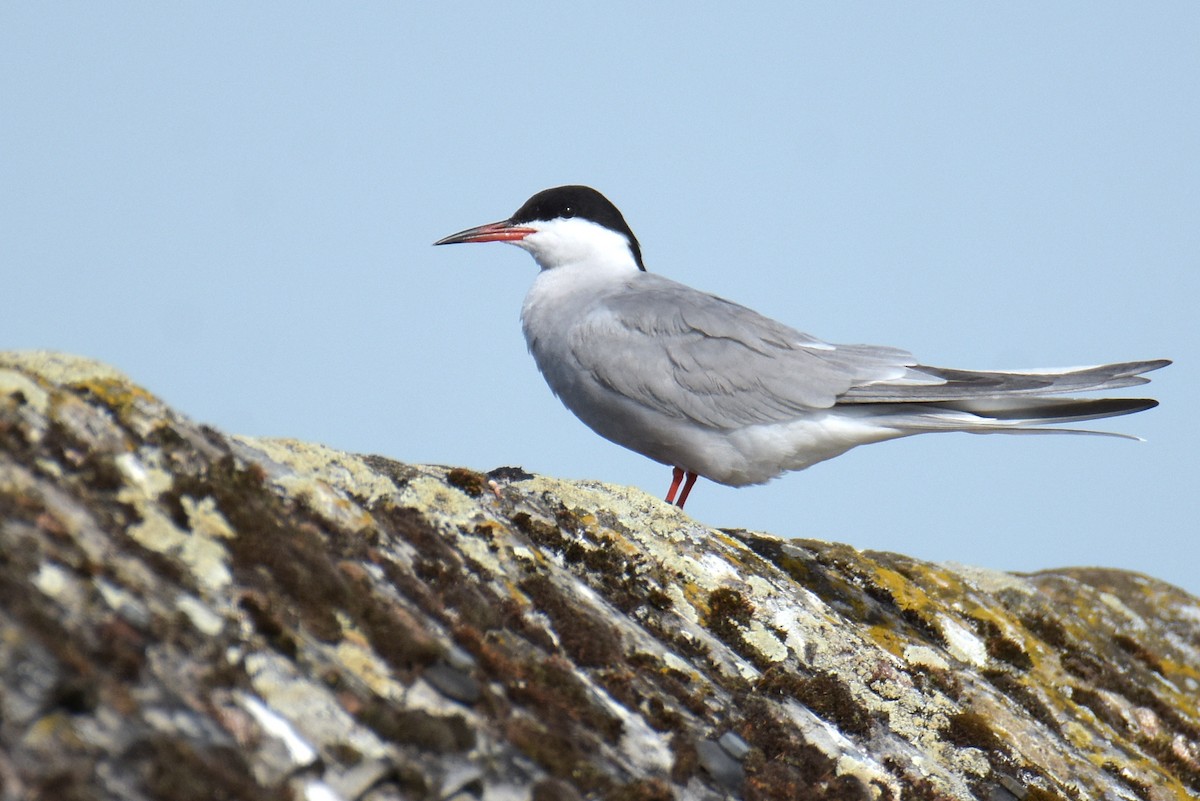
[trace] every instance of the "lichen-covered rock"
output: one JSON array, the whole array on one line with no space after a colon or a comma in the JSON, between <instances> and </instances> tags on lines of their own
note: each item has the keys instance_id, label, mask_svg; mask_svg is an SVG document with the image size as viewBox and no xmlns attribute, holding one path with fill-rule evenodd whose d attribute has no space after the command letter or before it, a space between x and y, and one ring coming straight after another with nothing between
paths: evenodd
<instances>
[{"instance_id":1,"label":"lichen-covered rock","mask_svg":"<svg viewBox=\"0 0 1200 801\"><path fill-rule=\"evenodd\" d=\"M741 531L714 531L635 489L557 481L506 468L489 473L400 463L297 442L232 437L196 424L110 368L57 353L0 355L0 793L3 799L535 799L1165 799L1200 794L1200 601L1143 575L1104 570L1064 570L1021 576Z\"/></svg>"}]
</instances>

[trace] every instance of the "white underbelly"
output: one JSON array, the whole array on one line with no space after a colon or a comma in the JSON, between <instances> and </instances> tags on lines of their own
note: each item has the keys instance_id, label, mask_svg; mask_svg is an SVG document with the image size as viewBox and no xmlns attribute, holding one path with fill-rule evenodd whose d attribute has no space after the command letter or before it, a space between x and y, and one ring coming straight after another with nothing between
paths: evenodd
<instances>
[{"instance_id":1,"label":"white underbelly","mask_svg":"<svg viewBox=\"0 0 1200 801\"><path fill-rule=\"evenodd\" d=\"M600 385L579 380L576 374L564 376L552 368L543 371L554 392L576 416L602 437L669 466L682 468L719 483L736 486L763 483L785 472L799 470L841 454L858 445L890 439L904 435L899 431L842 415L839 411L819 410L786 422L750 425L732 429L716 429L687 418L668 415L618 395Z\"/></svg>"}]
</instances>

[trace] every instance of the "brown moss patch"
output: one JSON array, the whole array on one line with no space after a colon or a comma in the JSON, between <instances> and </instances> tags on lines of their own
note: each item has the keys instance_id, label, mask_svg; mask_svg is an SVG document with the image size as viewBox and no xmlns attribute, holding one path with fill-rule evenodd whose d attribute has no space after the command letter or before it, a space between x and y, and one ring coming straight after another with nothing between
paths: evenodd
<instances>
[{"instance_id":1,"label":"brown moss patch","mask_svg":"<svg viewBox=\"0 0 1200 801\"><path fill-rule=\"evenodd\" d=\"M449 470L446 476L447 482L472 497L480 497L486 487L487 477L481 473L459 467Z\"/></svg>"},{"instance_id":2,"label":"brown moss patch","mask_svg":"<svg viewBox=\"0 0 1200 801\"><path fill-rule=\"evenodd\" d=\"M209 801L215 797L231 801L290 801L292 794L286 785L263 787L252 778L253 774L238 749L221 747L200 749L189 743L169 737L142 740L126 753L130 775L139 777L139 783L151 798L169 798L178 801Z\"/></svg>"},{"instance_id":3,"label":"brown moss patch","mask_svg":"<svg viewBox=\"0 0 1200 801\"><path fill-rule=\"evenodd\" d=\"M961 700L963 692L961 677L953 669L943 669L929 665L918 664L911 666L909 670L915 685L924 692L931 689L942 693L951 699L957 701Z\"/></svg>"},{"instance_id":4,"label":"brown moss patch","mask_svg":"<svg viewBox=\"0 0 1200 801\"><path fill-rule=\"evenodd\" d=\"M711 592L707 598L707 610L702 621L703 625L731 649L761 670L767 669L771 664L764 656L745 639L744 630L750 626L755 608L742 594L729 587L719 587Z\"/></svg>"},{"instance_id":5,"label":"brown moss patch","mask_svg":"<svg viewBox=\"0 0 1200 801\"><path fill-rule=\"evenodd\" d=\"M1144 801L1150 801L1153 788L1144 782L1140 781L1129 775L1113 762L1105 762L1102 766L1103 770L1111 775L1135 793L1138 797Z\"/></svg>"},{"instance_id":6,"label":"brown moss patch","mask_svg":"<svg viewBox=\"0 0 1200 801\"><path fill-rule=\"evenodd\" d=\"M608 742L615 742L620 738L623 728L621 721L600 704L576 674L572 665L557 657L541 659L522 659L514 655L501 656L494 647L485 653L486 666L497 679L503 682L507 698L514 703L523 705L536 714L540 722L551 729L554 736L578 739L597 737Z\"/></svg>"},{"instance_id":7,"label":"brown moss patch","mask_svg":"<svg viewBox=\"0 0 1200 801\"><path fill-rule=\"evenodd\" d=\"M322 641L335 641L342 633L333 610L346 607L349 597L348 588L331 555L329 543L304 512L275 495L265 483L265 475L259 467L240 468L232 457L223 457L209 466L205 472L195 477L177 477L171 493L177 500L186 495L198 500L211 496L237 535L224 543L230 551L234 575L242 583L270 596L283 595L287 600L278 600L278 608L292 607L311 635Z\"/></svg>"},{"instance_id":8,"label":"brown moss patch","mask_svg":"<svg viewBox=\"0 0 1200 801\"><path fill-rule=\"evenodd\" d=\"M819 717L837 726L843 733L864 736L869 734L872 718L871 713L862 702L855 698L849 686L834 673L823 672L810 676L798 675L781 666L773 666L762 675L756 684L756 689L769 695L789 696L801 702Z\"/></svg>"},{"instance_id":9,"label":"brown moss patch","mask_svg":"<svg viewBox=\"0 0 1200 801\"><path fill-rule=\"evenodd\" d=\"M512 515L513 525L540 547L558 554L575 573L622 613L630 614L646 605L661 612L672 606L671 598L660 588L667 580L658 567L647 564L643 558L626 553L613 537L584 524L577 513L562 505L555 511L556 525L538 520L523 512Z\"/></svg>"},{"instance_id":10,"label":"brown moss patch","mask_svg":"<svg viewBox=\"0 0 1200 801\"><path fill-rule=\"evenodd\" d=\"M1033 665L1032 659L1018 643L1006 637L1000 636L993 636L985 640L987 654L993 658L1007 663L1017 669L1023 671L1029 670Z\"/></svg>"},{"instance_id":11,"label":"brown moss patch","mask_svg":"<svg viewBox=\"0 0 1200 801\"><path fill-rule=\"evenodd\" d=\"M674 801L675 795L669 784L661 779L654 778L636 780L624 785L611 789L605 796L606 801Z\"/></svg>"},{"instance_id":12,"label":"brown moss patch","mask_svg":"<svg viewBox=\"0 0 1200 801\"><path fill-rule=\"evenodd\" d=\"M981 673L994 687L1031 716L1055 733L1061 733L1060 725L1049 708L1045 705L1033 690L1021 683L1019 679L1008 672L1000 670L986 670Z\"/></svg>"},{"instance_id":13,"label":"brown moss patch","mask_svg":"<svg viewBox=\"0 0 1200 801\"><path fill-rule=\"evenodd\" d=\"M748 773L744 787L744 796L747 801L793 801L797 799L812 799L816 801L870 801L873 797L871 792L858 778L851 775L826 777L813 781L803 771L790 764L779 762L770 762L752 776Z\"/></svg>"},{"instance_id":14,"label":"brown moss patch","mask_svg":"<svg viewBox=\"0 0 1200 801\"><path fill-rule=\"evenodd\" d=\"M998 624L992 619L970 616L968 620L976 631L984 640L987 653L991 658L1008 663L1018 670L1024 671L1030 669L1033 665L1032 660L1021 645L1004 635Z\"/></svg>"},{"instance_id":15,"label":"brown moss patch","mask_svg":"<svg viewBox=\"0 0 1200 801\"><path fill-rule=\"evenodd\" d=\"M1060 650L1070 647L1070 638L1065 629L1058 620L1047 614L1038 612L1020 616L1020 620L1029 630L1053 648Z\"/></svg>"},{"instance_id":16,"label":"brown moss patch","mask_svg":"<svg viewBox=\"0 0 1200 801\"><path fill-rule=\"evenodd\" d=\"M364 558L380 567L393 587L429 616L445 625L466 625L482 631L492 630L502 625L500 601L484 584L490 577L489 571L455 551L443 536L430 525L419 510L382 503L369 509L382 528L382 537L399 539L411 545L418 553L411 572L373 548L364 552Z\"/></svg>"},{"instance_id":17,"label":"brown moss patch","mask_svg":"<svg viewBox=\"0 0 1200 801\"><path fill-rule=\"evenodd\" d=\"M557 634L562 648L576 664L585 667L597 667L614 663L623 656L622 641L616 628L598 616L582 608L579 601L566 598L555 584L545 576L535 575L522 580L518 586L531 600L537 609L549 618Z\"/></svg>"},{"instance_id":18,"label":"brown moss patch","mask_svg":"<svg viewBox=\"0 0 1200 801\"><path fill-rule=\"evenodd\" d=\"M945 648L948 644L946 638L939 627L931 620L916 609L906 608L900 610L900 615L903 620L924 637L927 641Z\"/></svg>"},{"instance_id":19,"label":"brown moss patch","mask_svg":"<svg viewBox=\"0 0 1200 801\"><path fill-rule=\"evenodd\" d=\"M731 535L736 536L759 556L782 570L795 581L852 620L860 621L864 619L863 606L856 597L862 594L861 589L852 585L818 558L815 552L803 547L801 543L809 541L793 541L786 543L774 538L759 537L747 532L727 530ZM826 545L815 540L811 542L821 545Z\"/></svg>"},{"instance_id":20,"label":"brown moss patch","mask_svg":"<svg viewBox=\"0 0 1200 801\"><path fill-rule=\"evenodd\" d=\"M296 659L298 652L299 644L292 630L296 624L294 620L286 622L287 608L280 609L272 598L262 593L251 590L243 593L238 602L238 606L244 611L254 628L270 647L290 659Z\"/></svg>"},{"instance_id":21,"label":"brown moss patch","mask_svg":"<svg viewBox=\"0 0 1200 801\"><path fill-rule=\"evenodd\" d=\"M378 698L373 697L363 701L356 711L356 717L386 741L403 745L413 746L425 752L444 754L463 752L475 746L475 732L460 715L439 716L419 709L408 709Z\"/></svg>"},{"instance_id":22,"label":"brown moss patch","mask_svg":"<svg viewBox=\"0 0 1200 801\"><path fill-rule=\"evenodd\" d=\"M1094 686L1123 696L1132 703L1152 710L1167 727L1193 741L1200 741L1200 727L1182 715L1174 705L1155 694L1146 683L1139 681L1133 671L1123 671L1089 653L1072 649L1061 657L1061 664L1066 671Z\"/></svg>"},{"instance_id":23,"label":"brown moss patch","mask_svg":"<svg viewBox=\"0 0 1200 801\"><path fill-rule=\"evenodd\" d=\"M659 732L676 731L683 727L684 719L660 688L663 677L655 675L644 675L641 670L634 670L628 664L600 671L594 677L612 697L628 709L640 714L649 726Z\"/></svg>"},{"instance_id":24,"label":"brown moss patch","mask_svg":"<svg viewBox=\"0 0 1200 801\"><path fill-rule=\"evenodd\" d=\"M1200 792L1200 765L1196 761L1180 753L1176 748L1176 742L1172 736L1161 734L1153 738L1142 736L1138 738L1138 742L1141 747L1171 773L1186 787L1195 792Z\"/></svg>"},{"instance_id":25,"label":"brown moss patch","mask_svg":"<svg viewBox=\"0 0 1200 801\"><path fill-rule=\"evenodd\" d=\"M883 762L884 766L891 772L901 787L900 801L958 801L957 796L952 796L940 790L934 782L923 776L917 776L911 775L912 766L903 764L894 757L886 757Z\"/></svg>"},{"instance_id":26,"label":"brown moss patch","mask_svg":"<svg viewBox=\"0 0 1200 801\"><path fill-rule=\"evenodd\" d=\"M1055 791L1043 788L1036 785L1030 785L1025 788L1025 795L1022 801L1067 801L1064 797Z\"/></svg>"},{"instance_id":27,"label":"brown moss patch","mask_svg":"<svg viewBox=\"0 0 1200 801\"><path fill-rule=\"evenodd\" d=\"M796 799L835 799L839 801L865 801L872 797L870 790L854 777L837 775L836 763L815 746L802 740L793 726L781 722L774 712L772 703L761 697L749 696L740 705L744 717L733 729L753 747L744 761L745 779L742 796L749 801L780 801Z\"/></svg>"},{"instance_id":28,"label":"brown moss patch","mask_svg":"<svg viewBox=\"0 0 1200 801\"><path fill-rule=\"evenodd\" d=\"M1128 733L1128 727L1120 713L1112 704L1105 699L1101 693L1088 687L1071 686L1071 697L1072 701L1090 710L1098 720L1106 724L1119 733Z\"/></svg>"},{"instance_id":29,"label":"brown moss patch","mask_svg":"<svg viewBox=\"0 0 1200 801\"><path fill-rule=\"evenodd\" d=\"M1114 643L1125 652L1136 659L1145 666L1159 675L1163 675L1163 667L1157 658L1139 642L1124 634L1117 634L1113 639Z\"/></svg>"},{"instance_id":30,"label":"brown moss patch","mask_svg":"<svg viewBox=\"0 0 1200 801\"><path fill-rule=\"evenodd\" d=\"M526 717L515 717L509 721L505 728L506 738L517 748L553 776L568 782L585 793L606 793L614 788L613 781L588 760L588 750L576 739L557 736L538 722Z\"/></svg>"},{"instance_id":31,"label":"brown moss patch","mask_svg":"<svg viewBox=\"0 0 1200 801\"><path fill-rule=\"evenodd\" d=\"M545 778L535 783L532 788L530 801L582 801L582 797L574 787L563 781L553 778Z\"/></svg>"},{"instance_id":32,"label":"brown moss patch","mask_svg":"<svg viewBox=\"0 0 1200 801\"><path fill-rule=\"evenodd\" d=\"M1007 753L1007 748L1004 742L992 728L986 717L978 713L970 711L962 711L950 717L944 733L947 741L961 747L970 747L992 752Z\"/></svg>"},{"instance_id":33,"label":"brown moss patch","mask_svg":"<svg viewBox=\"0 0 1200 801\"><path fill-rule=\"evenodd\" d=\"M642 672L653 671L655 688L676 699L685 709L698 716L703 717L711 714L705 701L706 691L703 687L699 688L692 687L692 677L687 673L665 665L652 655L641 652L636 652L627 659L628 664Z\"/></svg>"},{"instance_id":34,"label":"brown moss patch","mask_svg":"<svg viewBox=\"0 0 1200 801\"><path fill-rule=\"evenodd\" d=\"M686 785L689 780L699 769L699 759L692 737L679 732L670 739L670 747L673 757L673 761L670 773L670 778L675 784Z\"/></svg>"}]
</instances>

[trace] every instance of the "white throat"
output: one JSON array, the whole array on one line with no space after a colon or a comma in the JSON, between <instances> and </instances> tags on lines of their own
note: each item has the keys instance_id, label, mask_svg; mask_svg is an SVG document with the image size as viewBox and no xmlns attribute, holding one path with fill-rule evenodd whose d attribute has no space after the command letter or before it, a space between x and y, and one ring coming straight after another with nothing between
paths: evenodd
<instances>
[{"instance_id":1,"label":"white throat","mask_svg":"<svg viewBox=\"0 0 1200 801\"><path fill-rule=\"evenodd\" d=\"M562 267L575 266L599 273L624 273L640 271L626 237L622 234L583 218L570 218L521 224L537 231L514 243L531 254L542 270L551 270Z\"/></svg>"}]
</instances>

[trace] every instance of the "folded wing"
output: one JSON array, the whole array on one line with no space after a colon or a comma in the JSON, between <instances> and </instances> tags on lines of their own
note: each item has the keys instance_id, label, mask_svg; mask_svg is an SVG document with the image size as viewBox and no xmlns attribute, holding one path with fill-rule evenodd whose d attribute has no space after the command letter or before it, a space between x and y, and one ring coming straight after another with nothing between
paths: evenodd
<instances>
[{"instance_id":1,"label":"folded wing","mask_svg":"<svg viewBox=\"0 0 1200 801\"><path fill-rule=\"evenodd\" d=\"M609 390L667 415L687 418L714 428L735 428L751 424L781 422L813 410L833 407L844 393L857 386L908 377L914 357L900 349L863 345L833 346L738 305L656 276L642 275L636 291L621 292L599 300L570 331L571 352L581 365Z\"/></svg>"},{"instance_id":2,"label":"folded wing","mask_svg":"<svg viewBox=\"0 0 1200 801\"><path fill-rule=\"evenodd\" d=\"M880 404L894 411L897 404L927 407L936 416L938 408L1024 421L1086 419L1136 411L1137 402L1088 400L1042 399L1043 395L1113 389L1147 383L1141 374L1167 365L1165 359L1059 370L997 372L960 370L919 365L911 354L898 348L866 345L833 345L814 338L739 305L652 274L640 274L636 291L618 292L598 300L570 331L571 354L600 384L615 393L658 412L719 429L792 420L807 413L840 405Z\"/></svg>"}]
</instances>

